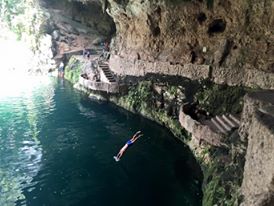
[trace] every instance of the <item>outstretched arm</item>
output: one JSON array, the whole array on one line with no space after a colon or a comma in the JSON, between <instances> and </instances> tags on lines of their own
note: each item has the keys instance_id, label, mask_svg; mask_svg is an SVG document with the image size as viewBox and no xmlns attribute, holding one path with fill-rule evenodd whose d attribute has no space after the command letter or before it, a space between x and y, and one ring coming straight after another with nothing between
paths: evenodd
<instances>
[{"instance_id":1,"label":"outstretched arm","mask_svg":"<svg viewBox=\"0 0 274 206\"><path fill-rule=\"evenodd\" d=\"M141 132L142 131L137 131L133 136L132 138L136 138L136 136L138 136Z\"/></svg>"},{"instance_id":2,"label":"outstretched arm","mask_svg":"<svg viewBox=\"0 0 274 206\"><path fill-rule=\"evenodd\" d=\"M133 143L139 138L144 135L142 134L138 134L138 135L133 137L131 140Z\"/></svg>"}]
</instances>

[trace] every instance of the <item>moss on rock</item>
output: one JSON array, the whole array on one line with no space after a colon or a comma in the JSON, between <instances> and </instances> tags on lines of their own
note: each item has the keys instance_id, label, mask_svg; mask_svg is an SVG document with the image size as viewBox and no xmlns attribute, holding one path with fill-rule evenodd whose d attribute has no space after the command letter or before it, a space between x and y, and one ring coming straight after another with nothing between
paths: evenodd
<instances>
[{"instance_id":1,"label":"moss on rock","mask_svg":"<svg viewBox=\"0 0 274 206\"><path fill-rule=\"evenodd\" d=\"M219 85L206 82L202 83L202 87L200 91L197 92L194 96L196 101L198 102L200 107L204 110L208 112L213 115L223 114L228 113L236 114L241 112L242 111L243 103L243 97L245 93L246 93L244 88L242 87L232 87L224 85Z\"/></svg>"},{"instance_id":2,"label":"moss on rock","mask_svg":"<svg viewBox=\"0 0 274 206\"><path fill-rule=\"evenodd\" d=\"M209 148L208 153L210 160L208 163L200 162L203 168L204 173L203 194L204 194L203 201L203 206L213 206L211 205L229 206L240 205L242 198L240 194L240 189L243 177L245 150L241 143L237 131L228 137L227 144L230 147L225 149L221 148Z\"/></svg>"},{"instance_id":3,"label":"moss on rock","mask_svg":"<svg viewBox=\"0 0 274 206\"><path fill-rule=\"evenodd\" d=\"M72 56L69 61L66 67L65 68L65 73L64 77L73 84L76 84L79 80L79 78L81 74L83 65L80 60Z\"/></svg>"},{"instance_id":4,"label":"moss on rock","mask_svg":"<svg viewBox=\"0 0 274 206\"><path fill-rule=\"evenodd\" d=\"M177 137L183 140L183 141L187 139L187 136L180 124L177 117L169 113L169 107L176 107L176 104L171 100L175 100L177 92L181 92L177 88L170 86L164 85L165 90L166 96L162 103L167 103L166 107L159 107L156 102L160 97L161 95L154 91L153 87L153 83L150 81L141 81L136 85L129 88L128 94L123 96L110 98L112 102L126 109L136 113L139 113L146 117L159 123L160 124L165 126L170 129L173 134Z\"/></svg>"}]
</instances>

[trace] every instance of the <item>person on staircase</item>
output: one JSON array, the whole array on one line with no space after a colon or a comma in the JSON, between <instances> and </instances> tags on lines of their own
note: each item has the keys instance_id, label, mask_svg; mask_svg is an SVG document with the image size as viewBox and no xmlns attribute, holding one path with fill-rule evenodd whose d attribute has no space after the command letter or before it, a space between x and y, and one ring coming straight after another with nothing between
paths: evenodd
<instances>
[{"instance_id":1,"label":"person on staircase","mask_svg":"<svg viewBox=\"0 0 274 206\"><path fill-rule=\"evenodd\" d=\"M61 61L58 68L58 76L62 78L64 77L64 65L63 61Z\"/></svg>"}]
</instances>

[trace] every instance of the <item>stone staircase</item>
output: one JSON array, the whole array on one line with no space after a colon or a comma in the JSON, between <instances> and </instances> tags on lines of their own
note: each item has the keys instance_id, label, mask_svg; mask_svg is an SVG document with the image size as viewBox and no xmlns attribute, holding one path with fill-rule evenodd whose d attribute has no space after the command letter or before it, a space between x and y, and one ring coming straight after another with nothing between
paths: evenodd
<instances>
[{"instance_id":1,"label":"stone staircase","mask_svg":"<svg viewBox=\"0 0 274 206\"><path fill-rule=\"evenodd\" d=\"M108 64L106 62L100 61L98 63L99 68L103 71L103 72L105 76L110 83L114 83L116 82L115 78L110 69Z\"/></svg>"},{"instance_id":2,"label":"stone staircase","mask_svg":"<svg viewBox=\"0 0 274 206\"><path fill-rule=\"evenodd\" d=\"M227 134L229 134L233 129L238 128L240 124L240 120L238 118L231 114L229 114L225 115L217 116L209 120L203 121L202 124L207 125L215 132L219 132L226 135Z\"/></svg>"}]
</instances>

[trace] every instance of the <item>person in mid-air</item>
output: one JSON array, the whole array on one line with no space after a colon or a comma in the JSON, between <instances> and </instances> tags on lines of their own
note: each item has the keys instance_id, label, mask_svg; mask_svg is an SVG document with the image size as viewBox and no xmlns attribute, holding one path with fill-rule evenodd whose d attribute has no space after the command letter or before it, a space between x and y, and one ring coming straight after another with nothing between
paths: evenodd
<instances>
[{"instance_id":1,"label":"person in mid-air","mask_svg":"<svg viewBox=\"0 0 274 206\"><path fill-rule=\"evenodd\" d=\"M122 147L116 157L115 155L114 158L116 161L119 161L122 156L128 147L132 145L139 137L143 136L143 134L141 134L141 131L139 131L135 133L131 139L127 141L125 145Z\"/></svg>"}]
</instances>

